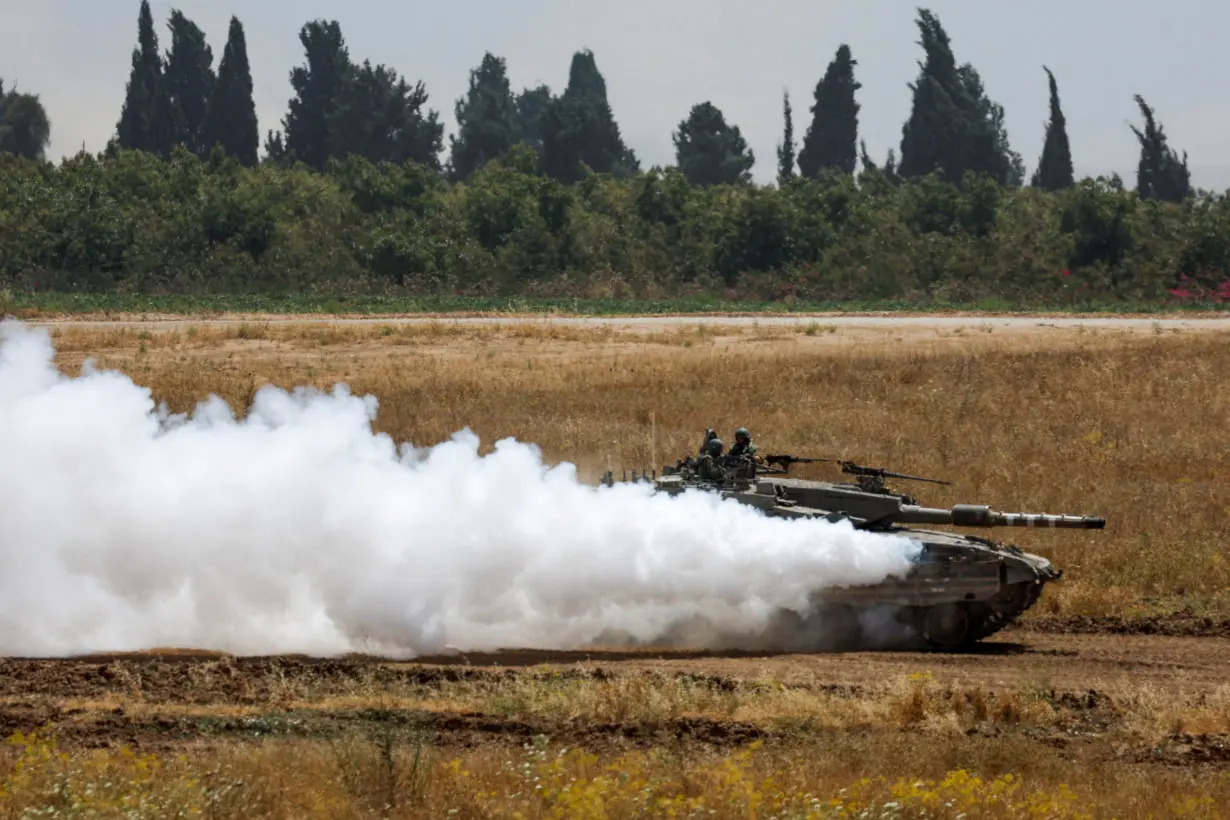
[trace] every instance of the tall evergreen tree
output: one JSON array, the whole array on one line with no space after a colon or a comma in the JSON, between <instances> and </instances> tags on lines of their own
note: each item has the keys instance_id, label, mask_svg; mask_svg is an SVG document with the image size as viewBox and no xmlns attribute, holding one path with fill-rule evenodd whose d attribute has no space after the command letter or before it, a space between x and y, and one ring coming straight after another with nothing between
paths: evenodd
<instances>
[{"instance_id":1,"label":"tall evergreen tree","mask_svg":"<svg viewBox=\"0 0 1230 820\"><path fill-rule=\"evenodd\" d=\"M233 15L230 21L228 37L218 70L217 79L209 106L203 141L205 152L211 151L215 145L221 146L225 153L247 166L254 166L258 163L259 131L253 96L253 84L246 47L246 40L242 23Z\"/></svg>"},{"instance_id":2,"label":"tall evergreen tree","mask_svg":"<svg viewBox=\"0 0 1230 820\"><path fill-rule=\"evenodd\" d=\"M858 160L858 114L861 106L856 102L855 93L862 85L854 79L854 71L857 61L853 59L850 48L842 43L815 89L811 123L804 138L798 161L800 175L809 178L816 178L822 169L835 169L846 174L853 174Z\"/></svg>"},{"instance_id":3,"label":"tall evergreen tree","mask_svg":"<svg viewBox=\"0 0 1230 820\"><path fill-rule=\"evenodd\" d=\"M595 173L628 174L639 171L639 162L634 152L624 144L607 98L606 84L591 51L585 50L574 54L570 68L569 82L563 94L549 105L543 119L543 165L549 175L563 182L574 182L581 178L586 166Z\"/></svg>"},{"instance_id":4,"label":"tall evergreen tree","mask_svg":"<svg viewBox=\"0 0 1230 820\"><path fill-rule=\"evenodd\" d=\"M21 93L16 90L5 91L3 80L0 80L0 153L8 153L34 160L43 160L50 137L50 122L38 95Z\"/></svg>"},{"instance_id":5,"label":"tall evergreen tree","mask_svg":"<svg viewBox=\"0 0 1230 820\"><path fill-rule=\"evenodd\" d=\"M138 46L132 51L131 70L121 115L117 125L117 137L119 148L147 151L164 157L169 152L172 141L171 120L162 70L162 61L148 0L141 1L138 22Z\"/></svg>"},{"instance_id":6,"label":"tall evergreen tree","mask_svg":"<svg viewBox=\"0 0 1230 820\"><path fill-rule=\"evenodd\" d=\"M283 122L284 136L270 134L267 146L272 158L283 152L313 168L322 169L330 157L330 125L335 117L341 93L353 66L338 21L316 20L304 25L299 36L305 50L306 62L291 72L291 83L296 95L289 100L289 111Z\"/></svg>"},{"instance_id":7,"label":"tall evergreen tree","mask_svg":"<svg viewBox=\"0 0 1230 820\"><path fill-rule=\"evenodd\" d=\"M1010 187L1020 187L1025 181L1025 171L1022 156L1010 148L1005 123L1005 113L1003 107L987 98L980 76L968 62L959 71L967 100L973 101L970 134L970 143L973 152L970 170L989 175L1002 185Z\"/></svg>"},{"instance_id":8,"label":"tall evergreen tree","mask_svg":"<svg viewBox=\"0 0 1230 820\"><path fill-rule=\"evenodd\" d=\"M202 158L207 152L205 127L210 101L217 80L212 67L213 55L202 30L179 10L172 10L168 26L171 33L171 46L166 63L164 74L168 106L170 111L172 145L183 145Z\"/></svg>"},{"instance_id":9,"label":"tall evergreen tree","mask_svg":"<svg viewBox=\"0 0 1230 820\"><path fill-rule=\"evenodd\" d=\"M439 171L439 156L443 140L443 126L436 111L423 111L428 96L422 81L412 87L392 69L383 65L373 66L366 60L362 66L350 68L339 92L337 103L329 121L328 156L341 158L353 153L374 162L403 163L411 160Z\"/></svg>"},{"instance_id":10,"label":"tall evergreen tree","mask_svg":"<svg viewBox=\"0 0 1230 820\"><path fill-rule=\"evenodd\" d=\"M778 145L778 171L777 180L779 185L785 185L794 176L795 150L793 135L792 110L788 90L783 95L783 118L784 122L782 142Z\"/></svg>"},{"instance_id":11,"label":"tall evergreen tree","mask_svg":"<svg viewBox=\"0 0 1230 820\"><path fill-rule=\"evenodd\" d=\"M1049 81L1050 97L1050 120L1047 126L1044 145L1038 166L1031 180L1031 186L1045 190L1054 191L1065 189L1074 185L1074 172L1068 136L1066 132L1066 120L1061 109L1056 79L1050 69L1044 66Z\"/></svg>"},{"instance_id":12,"label":"tall evergreen tree","mask_svg":"<svg viewBox=\"0 0 1230 820\"><path fill-rule=\"evenodd\" d=\"M687 119L681 122L678 129L672 136L676 149L677 165L690 184L700 186L745 183L751 180L750 169L754 163L754 156L737 126L728 125L722 112L709 101L693 106Z\"/></svg>"},{"instance_id":13,"label":"tall evergreen tree","mask_svg":"<svg viewBox=\"0 0 1230 820\"><path fill-rule=\"evenodd\" d=\"M1015 186L1023 182L1024 170L1020 156L1009 149L1002 108L986 97L980 77L971 64L957 65L948 36L934 13L920 8L917 24L922 36L920 43L927 55L916 81L910 85L913 95L911 115L903 127L899 173L905 177L916 177L937 171L949 182L960 185L966 171L988 174L1004 185Z\"/></svg>"},{"instance_id":14,"label":"tall evergreen tree","mask_svg":"<svg viewBox=\"0 0 1230 820\"><path fill-rule=\"evenodd\" d=\"M466 97L456 100L455 115L458 126L456 135L450 136L451 150L450 167L455 178L464 179L488 162L505 155L518 140L519 124L517 105L507 77L505 60L486 52L478 68L471 69Z\"/></svg>"},{"instance_id":15,"label":"tall evergreen tree","mask_svg":"<svg viewBox=\"0 0 1230 820\"><path fill-rule=\"evenodd\" d=\"M543 153L543 122L547 108L551 105L553 97L548 86L543 84L533 88L524 89L516 98L519 140L525 143L541 157Z\"/></svg>"},{"instance_id":16,"label":"tall evergreen tree","mask_svg":"<svg viewBox=\"0 0 1230 820\"><path fill-rule=\"evenodd\" d=\"M1138 194L1143 199L1155 199L1172 202L1181 202L1191 194L1190 173L1188 168L1186 151L1181 160L1169 145L1162 125L1156 121L1153 109L1147 104L1141 95L1137 94L1134 98L1145 120L1144 130L1131 126L1141 146L1141 152L1138 167Z\"/></svg>"}]
</instances>

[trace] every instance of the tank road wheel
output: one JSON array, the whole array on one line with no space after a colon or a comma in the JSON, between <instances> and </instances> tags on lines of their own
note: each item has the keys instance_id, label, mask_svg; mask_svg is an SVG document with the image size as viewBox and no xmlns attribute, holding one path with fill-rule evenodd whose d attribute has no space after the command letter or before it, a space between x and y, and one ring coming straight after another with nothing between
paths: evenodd
<instances>
[{"instance_id":1,"label":"tank road wheel","mask_svg":"<svg viewBox=\"0 0 1230 820\"><path fill-rule=\"evenodd\" d=\"M1040 597L1044 584L1037 582L1024 582L1013 585L1009 590L992 601L990 612L977 627L973 640L981 640L1000 631L1012 623L1033 606Z\"/></svg>"},{"instance_id":2,"label":"tank road wheel","mask_svg":"<svg viewBox=\"0 0 1230 820\"><path fill-rule=\"evenodd\" d=\"M927 642L944 647L955 647L965 642L973 630L973 619L968 609L961 604L949 603L930 607L923 615L922 632Z\"/></svg>"}]
</instances>

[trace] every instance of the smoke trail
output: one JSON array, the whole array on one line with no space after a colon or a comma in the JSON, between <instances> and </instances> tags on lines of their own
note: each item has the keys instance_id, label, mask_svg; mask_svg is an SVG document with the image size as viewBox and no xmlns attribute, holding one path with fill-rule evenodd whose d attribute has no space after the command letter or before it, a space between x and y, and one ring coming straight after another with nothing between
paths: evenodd
<instances>
[{"instance_id":1,"label":"smoke trail","mask_svg":"<svg viewBox=\"0 0 1230 820\"><path fill-rule=\"evenodd\" d=\"M546 467L536 447L506 439L485 457L469 430L431 448L418 449L372 433L377 402L337 386L332 393L264 387L242 422L215 396L187 416L170 416L125 375L86 367L76 379L59 374L48 334L6 320L0 333L0 653L40 656L172 646L251 653L378 651L407 657L450 647L477 650L511 647L576 648L613 629L649 641L685 618L704 618L721 630L753 631L767 623L775 609L805 607L808 592L820 587L875 582L906 569L919 548L906 539L854 531L849 525L771 519L748 507L700 493L670 498L641 485L591 487L578 482L572 465Z\"/></svg>"}]
</instances>

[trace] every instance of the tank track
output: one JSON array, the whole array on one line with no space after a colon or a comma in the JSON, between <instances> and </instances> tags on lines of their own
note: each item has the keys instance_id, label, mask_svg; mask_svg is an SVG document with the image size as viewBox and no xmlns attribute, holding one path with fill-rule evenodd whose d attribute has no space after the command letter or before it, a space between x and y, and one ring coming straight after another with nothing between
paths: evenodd
<instances>
[{"instance_id":1,"label":"tank track","mask_svg":"<svg viewBox=\"0 0 1230 820\"><path fill-rule=\"evenodd\" d=\"M1028 586L1024 601L1019 605L1005 610L993 611L989 616L985 618L977 629L972 631L966 643L974 643L985 639L1009 626L1034 605L1040 598L1045 583L1033 583Z\"/></svg>"}]
</instances>

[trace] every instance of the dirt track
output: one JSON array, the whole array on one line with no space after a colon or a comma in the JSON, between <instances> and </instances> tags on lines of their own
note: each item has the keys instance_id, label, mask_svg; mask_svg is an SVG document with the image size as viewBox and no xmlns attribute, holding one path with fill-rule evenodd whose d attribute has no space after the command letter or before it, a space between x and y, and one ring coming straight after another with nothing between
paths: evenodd
<instances>
[{"instance_id":1,"label":"dirt track","mask_svg":"<svg viewBox=\"0 0 1230 820\"><path fill-rule=\"evenodd\" d=\"M779 721L724 718L710 714L672 714L657 721L638 716L618 721L597 713L563 718L512 707L463 706L457 693L487 692L491 705L508 701L516 687L557 687L582 684L696 686L718 693L763 692L765 687L838 702L884 700L886 682L925 672L934 684L957 693L979 690L994 698L1035 691L1060 717L1033 738L1049 745L1093 742L1124 724L1142 692L1164 697L1167 704L1201 706L1230 680L1230 638L1116 634L1049 634L1031 629L1014 629L968 653L857 653L824 655L634 651L518 651L420 659L410 664L366 658L318 659L291 657L233 659L207 653L169 651L56 660L0 659L0 732L7 734L53 724L70 745L109 746L120 742L150 748L223 740L263 740L272 737L323 737L384 721L429 731L446 745L521 744L541 732L569 742L609 748L657 744L666 733L677 741L722 747L755 739L785 737ZM1170 764L1210 764L1230 768L1230 736L1219 734L1191 737L1174 733L1163 742L1094 751Z\"/></svg>"},{"instance_id":2,"label":"dirt track","mask_svg":"<svg viewBox=\"0 0 1230 820\"><path fill-rule=\"evenodd\" d=\"M523 650L424 657L405 663L362 657L334 659L287 656L228 659L216 653L167 651L99 655L68 659L0 659L0 697L13 698L32 691L48 697L97 699L121 687L107 671L122 668L138 674L145 702L261 702L264 675L271 670L312 685L323 693L376 668L398 680L419 685L570 668L611 675L656 673L698 675L732 682L757 680L769 676L785 684L860 687L875 685L894 675L927 672L943 683L979 684L997 688L1043 682L1059 691L1083 692L1093 688L1120 693L1149 682L1173 692L1202 690L1230 683L1230 639L1128 634L1047 634L1031 628L1006 630L1002 640L983 642L971 650L959 652L863 652L820 654L654 650L569 651ZM194 678L193 668L222 661L230 672L189 696L183 686Z\"/></svg>"}]
</instances>

